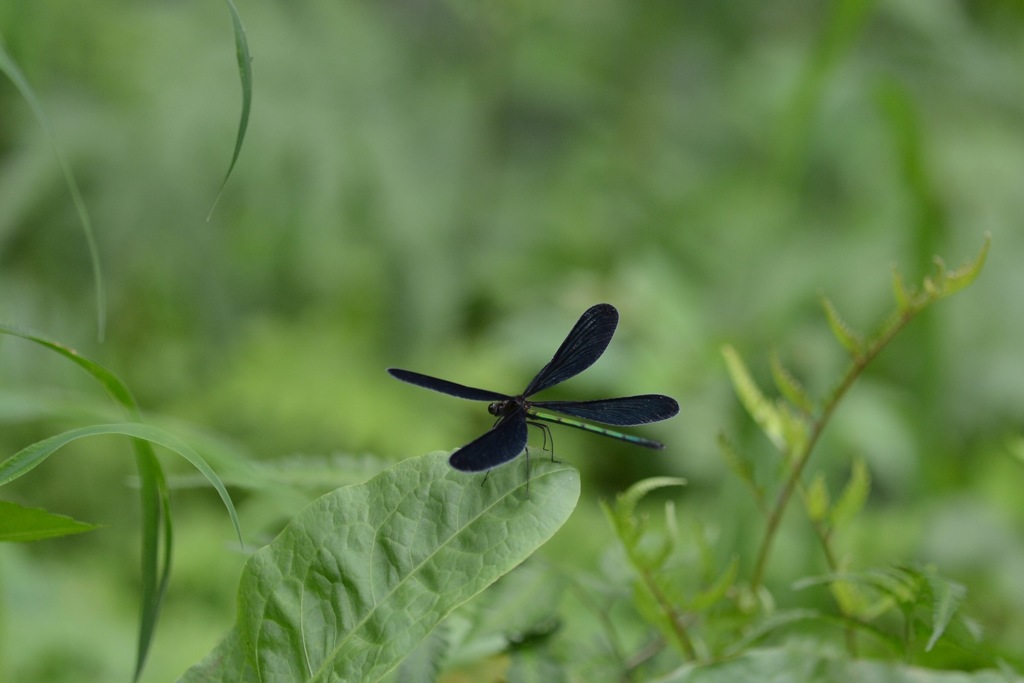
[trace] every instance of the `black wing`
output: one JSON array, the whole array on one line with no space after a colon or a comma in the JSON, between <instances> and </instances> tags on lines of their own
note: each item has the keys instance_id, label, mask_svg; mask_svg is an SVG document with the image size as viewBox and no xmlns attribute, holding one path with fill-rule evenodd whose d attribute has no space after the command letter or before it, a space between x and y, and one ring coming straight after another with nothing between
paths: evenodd
<instances>
[{"instance_id":1,"label":"black wing","mask_svg":"<svg viewBox=\"0 0 1024 683\"><path fill-rule=\"evenodd\" d=\"M578 374L592 365L604 352L611 340L618 322L618 313L614 306L607 304L597 304L583 313L552 358L531 381L523 393L524 396L529 396L558 384Z\"/></svg>"},{"instance_id":2,"label":"black wing","mask_svg":"<svg viewBox=\"0 0 1024 683\"><path fill-rule=\"evenodd\" d=\"M492 429L452 454L449 459L450 467L465 472L478 472L488 470L515 458L526 448L528 436L525 411L519 410L505 417Z\"/></svg>"},{"instance_id":3,"label":"black wing","mask_svg":"<svg viewBox=\"0 0 1024 683\"><path fill-rule=\"evenodd\" d=\"M412 384L446 394L470 400L485 401L501 401L510 398L509 396L499 393L467 386L411 371L394 368L389 368L387 372L397 379Z\"/></svg>"},{"instance_id":4,"label":"black wing","mask_svg":"<svg viewBox=\"0 0 1024 683\"><path fill-rule=\"evenodd\" d=\"M530 402L531 406L581 418L608 425L623 426L639 425L668 419L679 413L678 403L672 398L662 395L641 395L636 396L586 401L544 401Z\"/></svg>"}]
</instances>

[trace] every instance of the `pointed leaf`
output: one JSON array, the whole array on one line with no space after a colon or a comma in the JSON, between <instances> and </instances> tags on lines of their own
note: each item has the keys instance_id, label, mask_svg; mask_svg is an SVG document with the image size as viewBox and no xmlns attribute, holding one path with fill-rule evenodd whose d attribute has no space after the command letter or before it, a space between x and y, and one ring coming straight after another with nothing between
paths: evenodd
<instances>
[{"instance_id":1,"label":"pointed leaf","mask_svg":"<svg viewBox=\"0 0 1024 683\"><path fill-rule=\"evenodd\" d=\"M870 490L871 478L865 461L858 457L853 460L850 478L846 486L830 512L831 523L833 527L840 527L858 514L863 507Z\"/></svg>"},{"instance_id":2,"label":"pointed leaf","mask_svg":"<svg viewBox=\"0 0 1024 683\"><path fill-rule=\"evenodd\" d=\"M696 594L689 603L690 612L701 613L711 608L720 601L734 584L738 572L739 564L738 559L734 557L727 568L717 577L716 581Z\"/></svg>"},{"instance_id":3,"label":"pointed leaf","mask_svg":"<svg viewBox=\"0 0 1024 683\"><path fill-rule=\"evenodd\" d=\"M635 511L636 506L640 500L653 491L662 488L673 486L685 486L687 482L686 478L670 477L651 477L637 482L632 485L624 492L617 497L616 503L617 513L625 515L632 515Z\"/></svg>"},{"instance_id":4,"label":"pointed leaf","mask_svg":"<svg viewBox=\"0 0 1024 683\"><path fill-rule=\"evenodd\" d=\"M786 452L787 448L783 419L775 405L766 398L754 380L742 359L731 345L724 345L721 350L736 393L747 411L779 451Z\"/></svg>"},{"instance_id":5,"label":"pointed leaf","mask_svg":"<svg viewBox=\"0 0 1024 683\"><path fill-rule=\"evenodd\" d=\"M971 261L952 272L943 272L942 285L940 291L940 296L945 297L957 292L974 282L984 266L991 243L991 234L986 231L983 245L978 255Z\"/></svg>"},{"instance_id":6,"label":"pointed leaf","mask_svg":"<svg viewBox=\"0 0 1024 683\"><path fill-rule=\"evenodd\" d=\"M66 516L53 513L37 508L30 508L6 501L0 501L0 541L17 542L28 542L82 533L96 529L101 526L78 521Z\"/></svg>"},{"instance_id":7,"label":"pointed leaf","mask_svg":"<svg viewBox=\"0 0 1024 683\"><path fill-rule=\"evenodd\" d=\"M751 488L755 495L757 503L763 512L764 504L764 496L762 488L756 483L753 465L747 457L742 454L724 432L719 432L717 441L721 455L729 469Z\"/></svg>"},{"instance_id":8,"label":"pointed leaf","mask_svg":"<svg viewBox=\"0 0 1024 683\"><path fill-rule=\"evenodd\" d=\"M892 283L895 301L899 312L909 311L912 307L912 301L913 295L907 288L901 272L894 266L892 273Z\"/></svg>"},{"instance_id":9,"label":"pointed leaf","mask_svg":"<svg viewBox=\"0 0 1024 683\"><path fill-rule=\"evenodd\" d=\"M346 681L378 681L390 671L449 613L519 564L555 533L575 507L579 493L579 473L565 465L543 461L534 464L528 495L521 465L495 468L484 481L449 468L446 453L434 453L402 462L365 483L341 488L320 498L303 510L272 543L255 553L247 563L240 582L238 621L226 639L206 660L185 674L183 681L233 680Z\"/></svg>"},{"instance_id":10,"label":"pointed leaf","mask_svg":"<svg viewBox=\"0 0 1024 683\"><path fill-rule=\"evenodd\" d=\"M820 298L825 311L828 323L834 335L844 348L855 358L860 358L863 354L864 343L862 337L854 331L843 321L835 307L829 299L824 296Z\"/></svg>"},{"instance_id":11,"label":"pointed leaf","mask_svg":"<svg viewBox=\"0 0 1024 683\"><path fill-rule=\"evenodd\" d=\"M816 474L806 492L805 501L808 517L815 522L819 522L823 520L828 512L830 502L827 484L823 473L820 472Z\"/></svg>"},{"instance_id":12,"label":"pointed leaf","mask_svg":"<svg viewBox=\"0 0 1024 683\"><path fill-rule=\"evenodd\" d=\"M932 601L932 632L925 647L925 651L930 651L945 632L950 623L957 614L959 608L966 596L966 588L960 584L937 575L933 572L925 572L924 577L930 590Z\"/></svg>"},{"instance_id":13,"label":"pointed leaf","mask_svg":"<svg viewBox=\"0 0 1024 683\"><path fill-rule=\"evenodd\" d=\"M805 413L811 415L814 411L814 405L801 383L783 366L777 353L772 353L770 359L773 378L777 387L782 395L786 397L791 403Z\"/></svg>"}]
</instances>

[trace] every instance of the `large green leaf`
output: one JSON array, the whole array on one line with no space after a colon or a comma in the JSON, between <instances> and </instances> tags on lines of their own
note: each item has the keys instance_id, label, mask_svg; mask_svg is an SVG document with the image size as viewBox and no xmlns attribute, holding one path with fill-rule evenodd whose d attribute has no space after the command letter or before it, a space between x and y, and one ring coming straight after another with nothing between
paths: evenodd
<instances>
[{"instance_id":1,"label":"large green leaf","mask_svg":"<svg viewBox=\"0 0 1024 683\"><path fill-rule=\"evenodd\" d=\"M378 681L397 666L445 616L518 565L554 534L575 507L579 494L579 475L573 468L538 458L533 467L528 493L522 462L496 469L485 479L450 469L444 452L406 460L363 484L344 487L315 500L270 544L252 555L240 578L238 620L223 642L203 661L185 674L183 681Z\"/></svg>"}]
</instances>

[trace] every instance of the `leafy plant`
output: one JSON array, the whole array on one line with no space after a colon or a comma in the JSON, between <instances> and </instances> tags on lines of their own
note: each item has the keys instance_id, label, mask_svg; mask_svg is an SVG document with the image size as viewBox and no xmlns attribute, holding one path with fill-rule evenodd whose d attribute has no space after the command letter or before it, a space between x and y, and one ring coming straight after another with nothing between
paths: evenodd
<instances>
[{"instance_id":1,"label":"leafy plant","mask_svg":"<svg viewBox=\"0 0 1024 683\"><path fill-rule=\"evenodd\" d=\"M852 522L868 497L871 477L864 460L854 459L846 485L836 496L830 491L823 472L807 477L808 465L824 431L858 377L908 323L931 304L968 286L981 272L989 246L988 237L975 260L952 273L937 259L935 271L918 289L908 289L898 271L893 276L895 308L875 333L864 337L845 323L829 300L822 299L830 330L851 357L847 370L822 400L814 400L774 355L770 366L779 396L770 399L757 384L738 353L729 345L722 350L735 390L748 413L780 454L777 482L766 484L755 476L761 469L724 435L720 435L721 452L729 467L747 486L766 521L760 546L749 578L740 577L734 560L716 575L707 573L708 562L689 562L688 571L704 569L705 583L690 599L683 598L685 544L680 541L671 500L667 503L664 530L653 529L645 517L636 515L637 500L656 489L680 482L655 478L634 485L605 511L633 571L638 589L637 609L688 665L665 681L742 680L752 657L744 654L755 644L788 628L807 623L833 624L843 629L848 656L858 655L857 634L863 631L890 647L895 654L909 660L920 644L928 651L956 625L956 642L968 648L978 629L959 612L965 588L938 575L935 570L898 563L891 567L853 572L839 560L835 547L835 535ZM825 584L831 592L838 614L805 608L775 608L775 599L763 582L782 518L794 498L799 499L820 547L828 574L795 582L796 589ZM723 669L692 667L734 657L741 659ZM860 667L831 659L820 664L838 671ZM708 557L707 546L697 533L698 557ZM900 617L895 624L888 618L893 612ZM792 680L802 680L795 666Z\"/></svg>"},{"instance_id":2,"label":"leafy plant","mask_svg":"<svg viewBox=\"0 0 1024 683\"><path fill-rule=\"evenodd\" d=\"M74 362L100 384L120 407L131 422L111 424L96 424L73 429L32 444L0 463L0 486L19 478L33 469L64 445L84 437L107 434L119 434L130 437L139 473L142 516L142 603L134 679L141 675L168 583L173 545L173 530L166 478L152 447L154 443L176 452L195 466L215 488L224 502L241 543L242 537L238 518L229 495L218 477L199 454L173 434L142 422L140 411L128 387L110 370L53 339L0 324L0 333L34 342ZM82 532L95 527L69 521L59 524L60 516L8 503L9 516L4 517L5 532L9 540L29 541Z\"/></svg>"},{"instance_id":3,"label":"leafy plant","mask_svg":"<svg viewBox=\"0 0 1024 683\"><path fill-rule=\"evenodd\" d=\"M23 449L0 464L0 486L25 474L66 443L87 436L113 433L131 437L139 472L142 510L142 604L134 676L137 681L142 673L169 580L173 543L173 538L168 489L165 476L150 444L156 443L176 452L194 465L216 489L228 510L240 543L242 539L240 525L232 502L222 482L200 455L172 433L141 423L140 411L127 386L109 370L58 342L5 325L0 325L0 333L23 338L41 345L75 362L97 380L119 405L131 422L83 427L44 440ZM51 144L72 198L86 240L95 286L98 339L104 339L107 323L107 304L103 273L92 220L71 167L57 141L45 109L21 70L7 51L0 36L0 72L8 77L28 104ZM3 501L2 540L32 541L89 531L97 527L56 514ZM251 59L243 25L232 0L225 0L231 17L242 92L242 105L234 149L220 191L225 187L240 154L248 123L252 98L252 78Z\"/></svg>"},{"instance_id":4,"label":"leafy plant","mask_svg":"<svg viewBox=\"0 0 1024 683\"><path fill-rule=\"evenodd\" d=\"M579 495L579 475L573 468L543 460L534 466L527 496L526 481L517 467L495 469L480 486L448 467L446 453L435 453L404 461L362 484L340 488L322 497L303 510L272 543L256 552L247 562L239 586L237 624L207 659L184 675L183 681L256 681L260 680L329 681L377 681L396 668L448 614L521 563L559 528L573 510ZM430 651L441 651L434 642L418 656L431 661Z\"/></svg>"}]
</instances>

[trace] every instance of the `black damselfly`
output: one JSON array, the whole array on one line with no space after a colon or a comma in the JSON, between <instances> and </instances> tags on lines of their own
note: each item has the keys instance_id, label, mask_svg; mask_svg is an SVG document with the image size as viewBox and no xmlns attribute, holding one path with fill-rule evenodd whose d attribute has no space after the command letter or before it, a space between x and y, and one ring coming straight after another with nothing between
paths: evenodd
<instances>
[{"instance_id":1,"label":"black damselfly","mask_svg":"<svg viewBox=\"0 0 1024 683\"><path fill-rule=\"evenodd\" d=\"M611 304L598 304L584 312L552 358L536 375L521 394L513 396L463 385L408 370L391 368L387 371L397 379L425 388L465 399L491 402L487 410L498 419L491 430L454 452L449 459L451 467L464 472L485 471L516 458L527 446L529 424L544 431L545 445L549 436L548 426L536 420L565 425L653 449L665 448L660 442L615 431L573 419L540 413L535 409L543 409L611 426L631 426L661 421L675 416L679 410L677 402L668 396L654 394L585 401L529 401L528 397L563 382L587 369L603 354L611 340L618 322L618 311Z\"/></svg>"}]
</instances>

